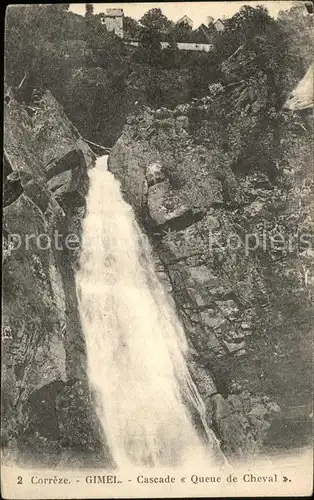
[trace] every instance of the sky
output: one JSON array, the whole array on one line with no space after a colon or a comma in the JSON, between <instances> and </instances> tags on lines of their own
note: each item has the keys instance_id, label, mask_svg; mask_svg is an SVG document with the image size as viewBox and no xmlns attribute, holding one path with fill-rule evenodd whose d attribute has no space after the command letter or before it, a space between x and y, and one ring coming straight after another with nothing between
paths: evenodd
<instances>
[{"instance_id":1,"label":"sky","mask_svg":"<svg viewBox=\"0 0 314 500\"><path fill-rule=\"evenodd\" d=\"M203 2L164 2L155 3L151 2L141 3L131 1L127 3L100 3L94 4L94 14L104 12L108 8L122 8L125 15L139 20L145 12L152 8L161 8L162 12L171 20L176 21L186 14L193 20L193 28L198 27L201 23L206 22L208 15L216 19L224 16L231 17L244 5L249 5L253 6L262 5L266 6L271 16L276 17L279 11L288 9L296 2L283 0L275 1L253 1L241 2L237 1ZM85 3L80 4L71 4L70 10L78 14L85 15Z\"/></svg>"}]
</instances>

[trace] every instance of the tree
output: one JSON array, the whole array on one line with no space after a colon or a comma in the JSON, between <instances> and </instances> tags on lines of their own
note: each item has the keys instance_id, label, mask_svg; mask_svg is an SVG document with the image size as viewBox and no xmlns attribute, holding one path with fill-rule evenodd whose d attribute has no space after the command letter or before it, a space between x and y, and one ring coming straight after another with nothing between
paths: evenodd
<instances>
[{"instance_id":1,"label":"tree","mask_svg":"<svg viewBox=\"0 0 314 500\"><path fill-rule=\"evenodd\" d=\"M162 52L162 64L164 67L173 68L177 67L178 61L178 57L179 51L176 39L172 32L170 32L167 37L168 45Z\"/></svg>"},{"instance_id":2,"label":"tree","mask_svg":"<svg viewBox=\"0 0 314 500\"><path fill-rule=\"evenodd\" d=\"M177 42L189 42L192 31L192 27L186 23L175 23L171 28L169 34L169 36Z\"/></svg>"},{"instance_id":3,"label":"tree","mask_svg":"<svg viewBox=\"0 0 314 500\"><path fill-rule=\"evenodd\" d=\"M86 3L85 6L85 17L92 17L94 12L94 9L93 4L90 3Z\"/></svg>"},{"instance_id":4,"label":"tree","mask_svg":"<svg viewBox=\"0 0 314 500\"><path fill-rule=\"evenodd\" d=\"M145 64L146 63L152 66L159 66L161 59L161 51L162 53L161 44L161 35L159 31L153 27L148 28L142 28L140 33L139 40L139 45L137 53L137 57L139 61Z\"/></svg>"},{"instance_id":5,"label":"tree","mask_svg":"<svg viewBox=\"0 0 314 500\"><path fill-rule=\"evenodd\" d=\"M153 8L144 14L140 20L141 25L150 30L154 30L159 32L162 34L167 34L174 23L165 16L162 12L160 8Z\"/></svg>"},{"instance_id":6,"label":"tree","mask_svg":"<svg viewBox=\"0 0 314 500\"><path fill-rule=\"evenodd\" d=\"M97 66L106 68L121 67L126 50L122 40L112 32L109 33L105 25L101 23L100 16L96 15L86 20L87 27L85 37L88 47L92 52L91 64Z\"/></svg>"},{"instance_id":7,"label":"tree","mask_svg":"<svg viewBox=\"0 0 314 500\"><path fill-rule=\"evenodd\" d=\"M136 40L139 38L140 34L141 28L138 22L132 18L127 16L125 16L123 20L124 38L129 39Z\"/></svg>"},{"instance_id":8,"label":"tree","mask_svg":"<svg viewBox=\"0 0 314 500\"><path fill-rule=\"evenodd\" d=\"M59 87L62 80L62 72L65 67L61 43L65 38L68 28L67 22L69 14L63 7L57 4L47 5L9 6L6 17L6 41L5 64L6 78L13 86L18 84L26 73L28 82L38 86L46 86L50 83Z\"/></svg>"},{"instance_id":9,"label":"tree","mask_svg":"<svg viewBox=\"0 0 314 500\"><path fill-rule=\"evenodd\" d=\"M299 5L295 5L286 11L280 11L277 20L280 27L288 37L288 52L290 60L289 65L291 72L289 76L291 80L291 86L300 79L308 68L312 61L312 52L311 48L313 45L313 23L312 16L306 13L303 2Z\"/></svg>"},{"instance_id":10,"label":"tree","mask_svg":"<svg viewBox=\"0 0 314 500\"><path fill-rule=\"evenodd\" d=\"M141 27L139 35L139 48L137 54L137 59L143 63L147 63L151 66L157 66L161 64L162 54L161 41L167 41L170 33L174 25L175 24L165 16L159 8L153 8L144 14L140 20ZM172 36L173 43L175 43L175 41Z\"/></svg>"},{"instance_id":11,"label":"tree","mask_svg":"<svg viewBox=\"0 0 314 500\"><path fill-rule=\"evenodd\" d=\"M222 60L227 58L233 54L242 44L248 44L253 40L255 36L261 35L265 31L265 27L274 21L269 15L267 10L265 7L259 6L255 8L245 5L231 18L225 21L225 30L222 32L217 32L214 43L220 53Z\"/></svg>"},{"instance_id":12,"label":"tree","mask_svg":"<svg viewBox=\"0 0 314 500\"><path fill-rule=\"evenodd\" d=\"M250 6L244 6L230 19L225 21L226 30L216 35L214 42L218 56L222 64L224 73L227 83L243 80L247 81L251 87L251 93L259 95L260 83L266 78L268 98L267 102L269 107L280 107L285 89L285 80L287 72L288 55L288 38L277 22L269 14L266 8L261 6L254 8Z\"/></svg>"}]
</instances>

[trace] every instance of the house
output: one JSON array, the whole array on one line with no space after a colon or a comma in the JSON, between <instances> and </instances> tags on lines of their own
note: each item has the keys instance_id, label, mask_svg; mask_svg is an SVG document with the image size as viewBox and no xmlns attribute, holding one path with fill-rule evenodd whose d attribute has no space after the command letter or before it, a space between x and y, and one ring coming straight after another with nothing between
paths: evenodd
<instances>
[{"instance_id":1,"label":"house","mask_svg":"<svg viewBox=\"0 0 314 500\"><path fill-rule=\"evenodd\" d=\"M106 13L101 17L101 23L105 25L108 31L113 32L122 39L124 35L123 28L123 22L124 14L123 9L115 8L109 8L111 9L106 9Z\"/></svg>"},{"instance_id":2,"label":"house","mask_svg":"<svg viewBox=\"0 0 314 500\"><path fill-rule=\"evenodd\" d=\"M183 16L183 17L178 20L176 24L186 24L192 28L193 28L193 20L191 19L186 15Z\"/></svg>"},{"instance_id":3,"label":"house","mask_svg":"<svg viewBox=\"0 0 314 500\"><path fill-rule=\"evenodd\" d=\"M219 32L221 32L225 30L225 26L222 20L218 18L214 23L214 25L215 29Z\"/></svg>"}]
</instances>

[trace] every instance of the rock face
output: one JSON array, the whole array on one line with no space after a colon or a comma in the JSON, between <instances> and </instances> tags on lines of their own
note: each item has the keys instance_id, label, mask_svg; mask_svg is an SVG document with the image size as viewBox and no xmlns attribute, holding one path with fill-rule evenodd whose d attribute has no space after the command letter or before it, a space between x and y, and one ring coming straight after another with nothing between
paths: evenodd
<instances>
[{"instance_id":1,"label":"rock face","mask_svg":"<svg viewBox=\"0 0 314 500\"><path fill-rule=\"evenodd\" d=\"M109 159L109 168L120 180L124 196L132 204L140 222L149 235L154 249L159 276L174 299L190 345L189 368L207 408L207 417L230 461L281 449L306 446L311 434L311 363L313 308L312 249L313 179L311 151L311 122L307 116L285 115L286 127L280 139L283 155L277 178L271 178L263 171L247 168L245 174L239 173L240 156L237 152L238 136L229 148L222 142L217 144L206 114L211 112L211 104L205 101L194 105L180 105L172 111L162 108L154 112L144 107L131 116ZM88 388L85 345L78 310L74 275L79 255L79 240L88 184L87 169L93 166L94 156L50 93L45 93L34 108L17 104L12 97L6 104L5 118L3 265L2 393L4 457L6 461L47 465L110 465L111 458L95 412L94 397Z\"/></svg>"},{"instance_id":2,"label":"rock face","mask_svg":"<svg viewBox=\"0 0 314 500\"><path fill-rule=\"evenodd\" d=\"M210 112L210 105L200 103L193 106L181 105L171 111L163 108L156 111L143 108L130 117L109 158L109 168L120 181L124 196L134 208L141 224L149 235L159 262L158 269L164 282L173 295L191 347L190 369L208 408L208 420L221 441L222 447L231 461L258 454L307 444L311 431L310 416L311 324L313 285L310 279L311 245L300 245L300 238L293 239L297 246L288 245L292 235L304 233L310 241L313 204L310 142L312 122L304 115L302 129L295 131L294 117L286 116L287 125L281 142L286 155L282 158L283 167L276 181L255 169L243 174L236 174L239 163L236 149L226 148L225 154L211 138L209 125L204 114ZM285 241L281 246L271 243L278 238ZM294 407L300 408L297 418Z\"/></svg>"},{"instance_id":3,"label":"rock face","mask_svg":"<svg viewBox=\"0 0 314 500\"><path fill-rule=\"evenodd\" d=\"M22 106L11 99L5 110L4 201L3 323L2 344L3 443L5 459L47 465L59 465L63 463L108 463L108 456L103 445L104 440L87 384L85 344L79 318L74 276L79 250L78 246L66 244L66 237L72 233L79 237L81 233L81 221L85 208L85 197L88 187L87 169L93 166L94 155L64 114L61 108L49 92L42 96L35 110Z\"/></svg>"}]
</instances>

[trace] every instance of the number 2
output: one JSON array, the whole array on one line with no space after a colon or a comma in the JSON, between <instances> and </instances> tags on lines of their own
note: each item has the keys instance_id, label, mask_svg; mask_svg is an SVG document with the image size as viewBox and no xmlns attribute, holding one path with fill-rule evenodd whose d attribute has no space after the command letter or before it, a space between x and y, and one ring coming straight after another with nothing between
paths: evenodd
<instances>
[{"instance_id":1,"label":"number 2","mask_svg":"<svg viewBox=\"0 0 314 500\"><path fill-rule=\"evenodd\" d=\"M17 484L22 484L22 478L23 480L22 476L18 476L17 479L17 481L18 479Z\"/></svg>"}]
</instances>

